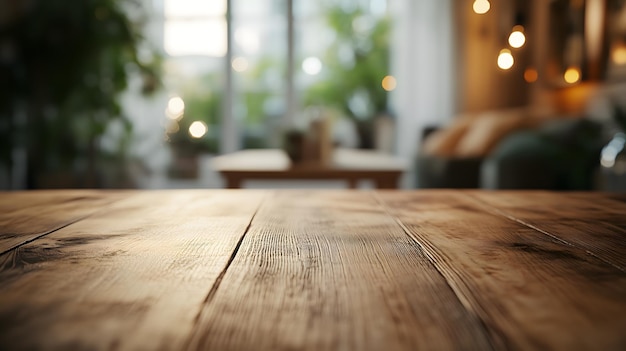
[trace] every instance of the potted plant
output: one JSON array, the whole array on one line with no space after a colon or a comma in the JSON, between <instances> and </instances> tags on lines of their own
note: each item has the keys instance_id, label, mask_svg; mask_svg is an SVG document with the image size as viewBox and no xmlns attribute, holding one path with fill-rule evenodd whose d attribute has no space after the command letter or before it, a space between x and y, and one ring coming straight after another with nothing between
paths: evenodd
<instances>
[{"instance_id":1,"label":"potted plant","mask_svg":"<svg viewBox=\"0 0 626 351\"><path fill-rule=\"evenodd\" d=\"M347 10L339 6L328 9L327 15L327 24L336 32L337 38L327 50L323 60L326 71L326 78L309 87L305 92L303 101L305 106L323 106L338 109L355 124L361 141L359 145L363 148L370 148L374 147L373 134L373 118L387 113L388 95L381 85L382 80L389 72L389 56L390 23L389 18L383 17L376 19L368 18L362 9L358 8ZM349 49L353 56L351 60L342 59L339 53L345 52ZM356 25L365 21L370 21L371 25L366 26Z\"/></svg>"},{"instance_id":2,"label":"potted plant","mask_svg":"<svg viewBox=\"0 0 626 351\"><path fill-rule=\"evenodd\" d=\"M159 85L159 56L155 50L147 49L141 57L138 53L140 46L148 47L141 33L142 16L131 18L130 14L142 14L141 4L131 0L86 0L68 4L62 1L7 2L6 14L0 22L0 138L0 167L10 170L17 167L26 168L28 188L49 186L76 187L92 187L100 185L98 168L112 158L116 160L113 164L120 164L127 156L125 147L132 130L132 123L124 113L120 103L120 96L126 90L130 76L136 75L142 77L144 94L152 93ZM121 125L125 136L120 137L119 149L113 154L105 155L100 148L100 140L111 124ZM50 180L57 178L56 184L50 184ZM21 153L22 165L16 156Z\"/></svg>"}]
</instances>

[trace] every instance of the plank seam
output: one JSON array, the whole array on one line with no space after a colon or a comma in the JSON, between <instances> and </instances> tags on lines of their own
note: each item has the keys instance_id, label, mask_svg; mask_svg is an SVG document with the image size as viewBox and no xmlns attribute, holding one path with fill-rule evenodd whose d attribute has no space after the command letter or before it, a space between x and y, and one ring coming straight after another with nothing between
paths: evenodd
<instances>
[{"instance_id":1,"label":"plank seam","mask_svg":"<svg viewBox=\"0 0 626 351\"><path fill-rule=\"evenodd\" d=\"M0 256L2 256L12 251L21 247L50 234L60 230L80 221L89 216L90 215L88 215L73 220L55 228L47 231L37 236L30 239L24 241L9 248L2 252L0 252Z\"/></svg>"},{"instance_id":2,"label":"plank seam","mask_svg":"<svg viewBox=\"0 0 626 351\"><path fill-rule=\"evenodd\" d=\"M624 273L626 273L626 269L608 260L607 260L582 246L572 243L534 225L507 213L504 211L473 195L466 192L464 195L474 201L490 209L492 214L495 214L506 218L538 232L551 238L564 245L574 248L582 250L587 254L611 266Z\"/></svg>"},{"instance_id":3,"label":"plank seam","mask_svg":"<svg viewBox=\"0 0 626 351\"><path fill-rule=\"evenodd\" d=\"M258 207L253 214L242 235L238 241L231 255L224 268L220 273L216 279L212 287L209 291L206 297L203 302L205 304L209 303L213 298L216 292L228 269L231 265L235 258L241 246L243 241L246 236L259 209ZM199 318L200 314L196 317Z\"/></svg>"},{"instance_id":4,"label":"plank seam","mask_svg":"<svg viewBox=\"0 0 626 351\"><path fill-rule=\"evenodd\" d=\"M457 282L442 271L439 267L435 249L428 247L433 245L429 243L424 243L419 240L398 217L393 214L385 202L380 197L375 190L372 195L388 216L390 216L408 237L419 246L430 263L443 279L461 304L467 311L477 319L484 331L490 344L492 349L506 349L504 342L505 339L498 330L489 328L487 322L482 318L482 314L477 311L476 307L480 308L480 306L476 301L472 303L469 298L457 287L458 283L464 284L463 279L461 279ZM482 313L487 314L484 310Z\"/></svg>"},{"instance_id":5,"label":"plank seam","mask_svg":"<svg viewBox=\"0 0 626 351\"><path fill-rule=\"evenodd\" d=\"M79 217L73 219L55 228L49 230L39 235L15 245L1 252L0 251L0 256L2 256L25 245L26 245L46 236L72 225L103 211L108 208L114 203L119 201L122 199L117 199L105 204L102 208L86 215Z\"/></svg>"},{"instance_id":6,"label":"plank seam","mask_svg":"<svg viewBox=\"0 0 626 351\"><path fill-rule=\"evenodd\" d=\"M191 332L182 350L189 350L194 337L197 333L198 326L201 318L206 306L212 301L220 285L228 270L238 253L240 248L252 225L252 224L264 201L264 197L259 203L259 204L252 215L243 233L239 239L225 266L215 280L203 302L200 309L194 319L194 323Z\"/></svg>"}]
</instances>

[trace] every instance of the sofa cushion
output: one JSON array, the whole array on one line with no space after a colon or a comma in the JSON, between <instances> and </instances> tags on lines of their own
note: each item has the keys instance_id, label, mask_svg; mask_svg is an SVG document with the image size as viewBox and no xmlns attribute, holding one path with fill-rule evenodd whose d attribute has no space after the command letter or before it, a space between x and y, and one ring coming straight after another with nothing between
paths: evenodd
<instances>
[{"instance_id":1,"label":"sofa cushion","mask_svg":"<svg viewBox=\"0 0 626 351\"><path fill-rule=\"evenodd\" d=\"M424 141L422 147L423 154L444 157L450 157L454 156L458 143L464 135L471 123L471 119L467 117L458 118L448 127L436 130L429 134Z\"/></svg>"},{"instance_id":2,"label":"sofa cushion","mask_svg":"<svg viewBox=\"0 0 626 351\"><path fill-rule=\"evenodd\" d=\"M525 128L529 125L527 115L520 113L501 115L503 114L490 113L475 119L467 129L467 130L457 144L454 153L455 156L464 158L481 157L485 157L504 137L517 130Z\"/></svg>"}]
</instances>

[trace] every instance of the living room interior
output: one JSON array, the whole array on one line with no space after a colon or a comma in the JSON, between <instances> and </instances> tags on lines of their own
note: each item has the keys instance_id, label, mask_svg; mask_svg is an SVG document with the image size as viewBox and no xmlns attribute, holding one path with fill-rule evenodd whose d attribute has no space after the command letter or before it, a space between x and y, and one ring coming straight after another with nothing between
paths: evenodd
<instances>
[{"instance_id":1,"label":"living room interior","mask_svg":"<svg viewBox=\"0 0 626 351\"><path fill-rule=\"evenodd\" d=\"M0 350L626 350L626 9L624 0L0 0Z\"/></svg>"},{"instance_id":2,"label":"living room interior","mask_svg":"<svg viewBox=\"0 0 626 351\"><path fill-rule=\"evenodd\" d=\"M315 121L325 120L325 142L336 149L360 150L390 157L403 167L399 188L466 188L580 190L624 190L624 131L626 116L626 0L537 0L465 1L353 0L312 3L297 0L255 2L239 0L211 1L144 1L135 7L119 0L110 6L97 1L69 14L56 2L29 6L5 0L0 26L4 28L1 65L5 102L2 109L0 180L1 189L72 188L219 188L227 185L215 165L216 158L246 149L287 149L287 135L310 136ZM264 181L247 183L248 187L346 187L343 182ZM130 35L118 38L105 30L121 23ZM329 146L318 145L318 159ZM354 187L373 187L367 180Z\"/></svg>"}]
</instances>

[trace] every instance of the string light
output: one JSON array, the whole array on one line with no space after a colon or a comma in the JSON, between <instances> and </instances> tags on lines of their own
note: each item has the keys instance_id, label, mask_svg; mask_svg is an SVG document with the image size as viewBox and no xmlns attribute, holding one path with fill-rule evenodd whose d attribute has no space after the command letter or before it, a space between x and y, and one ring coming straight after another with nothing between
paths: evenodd
<instances>
[{"instance_id":1,"label":"string light","mask_svg":"<svg viewBox=\"0 0 626 351\"><path fill-rule=\"evenodd\" d=\"M519 25L515 25L517 26L514 26L510 35L509 34L508 42L510 46L514 48L518 48L522 47L525 43L526 39L524 34L524 30L523 26Z\"/></svg>"},{"instance_id":2,"label":"string light","mask_svg":"<svg viewBox=\"0 0 626 351\"><path fill-rule=\"evenodd\" d=\"M497 59L497 64L500 69L506 70L510 69L513 65L514 63L514 59L512 55L510 50L506 49L502 49L499 54L498 58Z\"/></svg>"},{"instance_id":3,"label":"string light","mask_svg":"<svg viewBox=\"0 0 626 351\"><path fill-rule=\"evenodd\" d=\"M473 9L475 13L480 14L484 14L488 12L490 8L490 4L488 0L476 0L473 4Z\"/></svg>"}]
</instances>

